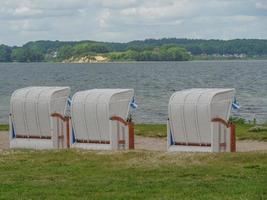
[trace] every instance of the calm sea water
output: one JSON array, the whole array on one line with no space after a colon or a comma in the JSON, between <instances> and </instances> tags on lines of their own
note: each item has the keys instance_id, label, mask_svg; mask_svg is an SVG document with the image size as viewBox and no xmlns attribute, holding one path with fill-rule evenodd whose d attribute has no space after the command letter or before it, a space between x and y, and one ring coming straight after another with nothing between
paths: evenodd
<instances>
[{"instance_id":1,"label":"calm sea water","mask_svg":"<svg viewBox=\"0 0 267 200\"><path fill-rule=\"evenodd\" d=\"M237 93L236 96L242 107L240 111L234 114L251 120L255 114L258 121L267 121L267 61L194 61L192 62L151 62L129 63L78 64L40 63L0 63L0 123L8 123L8 118L10 97L13 91L19 88L30 86L70 86L73 93L77 91L95 88L135 88L136 98L139 106L134 115L134 120L139 123L164 123L167 118L167 108L169 99L172 93L178 90L197 87L225 87L236 88Z\"/></svg>"}]
</instances>

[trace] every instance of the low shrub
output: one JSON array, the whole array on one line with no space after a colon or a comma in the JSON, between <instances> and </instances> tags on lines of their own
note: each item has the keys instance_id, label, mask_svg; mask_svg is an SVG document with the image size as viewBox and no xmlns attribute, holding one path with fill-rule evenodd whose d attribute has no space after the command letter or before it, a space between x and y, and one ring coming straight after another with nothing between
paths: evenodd
<instances>
[{"instance_id":1,"label":"low shrub","mask_svg":"<svg viewBox=\"0 0 267 200\"><path fill-rule=\"evenodd\" d=\"M267 127L261 126L254 126L248 129L250 130L247 131L252 132L262 132L267 131Z\"/></svg>"}]
</instances>

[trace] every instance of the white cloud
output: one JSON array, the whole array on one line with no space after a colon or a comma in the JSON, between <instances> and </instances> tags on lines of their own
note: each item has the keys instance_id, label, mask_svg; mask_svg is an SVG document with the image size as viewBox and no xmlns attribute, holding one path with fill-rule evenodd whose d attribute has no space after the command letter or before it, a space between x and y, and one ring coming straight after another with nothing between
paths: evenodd
<instances>
[{"instance_id":1,"label":"white cloud","mask_svg":"<svg viewBox=\"0 0 267 200\"><path fill-rule=\"evenodd\" d=\"M245 23L254 23L252 22L257 21L258 17L254 16L244 15L237 15L235 16L231 16L227 18L229 18L236 21L236 22Z\"/></svg>"},{"instance_id":2,"label":"white cloud","mask_svg":"<svg viewBox=\"0 0 267 200\"><path fill-rule=\"evenodd\" d=\"M267 1L263 0L173 0L41 0L0 0L1 5L0 10L0 23L1 27L0 38L0 43L11 44L22 44L30 40L48 39L53 40L81 40L85 39L107 41L127 41L137 39L169 37L198 38L202 38L206 39L213 38L225 39L238 38L266 38L267 32L267 21L266 17Z\"/></svg>"},{"instance_id":3,"label":"white cloud","mask_svg":"<svg viewBox=\"0 0 267 200\"><path fill-rule=\"evenodd\" d=\"M115 0L117 1L111 0L101 0L99 1L102 6L106 8L125 8L134 6L138 5L138 4L137 0Z\"/></svg>"},{"instance_id":4,"label":"white cloud","mask_svg":"<svg viewBox=\"0 0 267 200\"><path fill-rule=\"evenodd\" d=\"M264 1L260 1L256 2L256 8L261 9L267 10L267 1L265 0Z\"/></svg>"},{"instance_id":5,"label":"white cloud","mask_svg":"<svg viewBox=\"0 0 267 200\"><path fill-rule=\"evenodd\" d=\"M107 9L108 10L104 10L100 16L99 19L99 24L100 28L107 28L108 26L108 20L111 16L109 15L111 15L109 10Z\"/></svg>"},{"instance_id":6,"label":"white cloud","mask_svg":"<svg viewBox=\"0 0 267 200\"><path fill-rule=\"evenodd\" d=\"M15 8L14 13L15 17L16 15L19 16L32 16L37 15L42 13L42 11L41 10L31 9L30 7L24 6L20 6L22 7Z\"/></svg>"}]
</instances>

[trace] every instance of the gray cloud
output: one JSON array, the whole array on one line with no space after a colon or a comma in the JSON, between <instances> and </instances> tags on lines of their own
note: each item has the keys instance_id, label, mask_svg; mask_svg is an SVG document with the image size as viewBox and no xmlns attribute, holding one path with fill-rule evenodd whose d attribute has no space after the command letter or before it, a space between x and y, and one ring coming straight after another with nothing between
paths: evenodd
<instances>
[{"instance_id":1,"label":"gray cloud","mask_svg":"<svg viewBox=\"0 0 267 200\"><path fill-rule=\"evenodd\" d=\"M12 45L20 45L28 41L33 40L47 39L52 40L85 40L118 41L118 42L149 38L175 37L190 38L202 38L206 39L215 38L222 39L245 38L266 38L267 32L267 5L266 0L157 0L41 0L1 0L0 15L0 43Z\"/></svg>"}]
</instances>

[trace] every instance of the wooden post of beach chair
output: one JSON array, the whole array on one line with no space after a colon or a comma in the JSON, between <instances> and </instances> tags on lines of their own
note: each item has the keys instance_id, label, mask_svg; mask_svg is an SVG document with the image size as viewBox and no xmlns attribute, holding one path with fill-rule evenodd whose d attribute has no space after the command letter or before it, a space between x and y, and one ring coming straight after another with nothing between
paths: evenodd
<instances>
[{"instance_id":1,"label":"wooden post of beach chair","mask_svg":"<svg viewBox=\"0 0 267 200\"><path fill-rule=\"evenodd\" d=\"M230 134L226 136L227 140L226 139L226 144L219 143L219 147L222 147L223 145L229 149L231 153L232 152L236 152L236 147L235 130L235 125L231 123L226 122L224 119L220 118L216 118L212 119L212 122L217 122L222 125L230 131L226 132Z\"/></svg>"},{"instance_id":2,"label":"wooden post of beach chair","mask_svg":"<svg viewBox=\"0 0 267 200\"><path fill-rule=\"evenodd\" d=\"M231 131L231 152L236 152L236 129L235 124L231 123L229 124Z\"/></svg>"},{"instance_id":3,"label":"wooden post of beach chair","mask_svg":"<svg viewBox=\"0 0 267 200\"><path fill-rule=\"evenodd\" d=\"M129 149L134 149L135 148L134 141L134 123L132 122L128 122L128 128L129 134L128 132L129 136Z\"/></svg>"},{"instance_id":4,"label":"wooden post of beach chair","mask_svg":"<svg viewBox=\"0 0 267 200\"><path fill-rule=\"evenodd\" d=\"M62 121L63 124L66 123L66 144L67 148L70 148L70 126L69 128L70 117L61 115L60 113L54 113L50 116L57 118L57 119ZM64 141L64 135L60 135L58 136L62 141L63 143Z\"/></svg>"},{"instance_id":5,"label":"wooden post of beach chair","mask_svg":"<svg viewBox=\"0 0 267 200\"><path fill-rule=\"evenodd\" d=\"M110 118L110 120L119 122L123 124L123 125L128 127L128 136L125 136L125 138L128 138L128 142L124 141L125 144L128 143L128 148L130 149L134 149L134 123L132 122L128 122L126 121L122 118L118 116L114 116Z\"/></svg>"}]
</instances>

